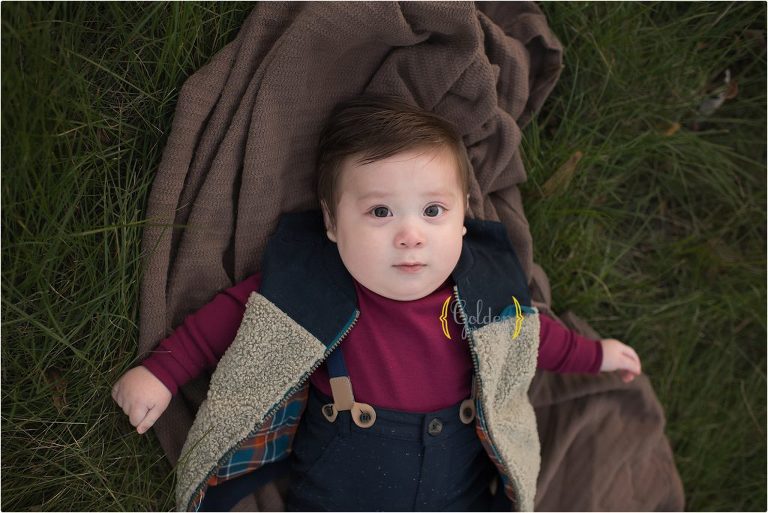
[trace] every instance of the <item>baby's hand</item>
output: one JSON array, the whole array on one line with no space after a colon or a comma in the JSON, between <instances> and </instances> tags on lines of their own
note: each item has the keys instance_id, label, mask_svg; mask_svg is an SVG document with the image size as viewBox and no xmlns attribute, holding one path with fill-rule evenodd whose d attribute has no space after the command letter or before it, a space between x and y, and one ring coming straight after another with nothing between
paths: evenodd
<instances>
[{"instance_id":1,"label":"baby's hand","mask_svg":"<svg viewBox=\"0 0 768 513\"><path fill-rule=\"evenodd\" d=\"M619 370L622 379L625 383L630 382L641 373L641 367L640 360L635 351L629 346L616 339L601 339L601 343L603 351L603 360L600 369L602 371L612 371Z\"/></svg>"},{"instance_id":2,"label":"baby's hand","mask_svg":"<svg viewBox=\"0 0 768 513\"><path fill-rule=\"evenodd\" d=\"M172 397L170 390L144 366L137 366L124 374L112 388L112 397L122 409L129 418L131 425L136 426L139 434L145 433L155 422L166 409Z\"/></svg>"}]
</instances>

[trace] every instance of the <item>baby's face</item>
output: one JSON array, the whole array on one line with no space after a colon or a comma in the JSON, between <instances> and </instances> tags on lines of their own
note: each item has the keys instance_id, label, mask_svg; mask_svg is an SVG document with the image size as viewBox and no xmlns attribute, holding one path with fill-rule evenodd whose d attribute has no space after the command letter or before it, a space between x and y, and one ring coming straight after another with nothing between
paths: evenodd
<instances>
[{"instance_id":1,"label":"baby's face","mask_svg":"<svg viewBox=\"0 0 768 513\"><path fill-rule=\"evenodd\" d=\"M456 160L449 148L408 150L383 160L360 166L350 157L344 163L340 180L340 199L336 209L336 228L328 230L328 237L337 244L342 261L352 276L369 290L388 298L402 301L419 299L431 293L445 281L456 266L461 252L466 199L460 186ZM326 212L326 227L331 226Z\"/></svg>"}]
</instances>

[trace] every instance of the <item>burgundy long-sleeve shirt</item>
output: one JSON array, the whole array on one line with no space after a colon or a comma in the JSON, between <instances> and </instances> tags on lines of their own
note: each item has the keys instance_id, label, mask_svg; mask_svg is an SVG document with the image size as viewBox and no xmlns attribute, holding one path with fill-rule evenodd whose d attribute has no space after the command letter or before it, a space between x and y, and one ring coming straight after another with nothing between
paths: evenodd
<instances>
[{"instance_id":1,"label":"burgundy long-sleeve shirt","mask_svg":"<svg viewBox=\"0 0 768 513\"><path fill-rule=\"evenodd\" d=\"M461 324L453 315L448 315L447 335L440 317L444 302L453 295L453 282L450 277L443 285L426 297L413 301L397 301L376 294L355 281L360 317L341 346L356 400L383 408L412 412L428 412L448 407L470 397L473 364L468 343ZM212 301L187 317L171 335L162 341L142 363L151 372L175 395L183 384L216 366L220 358L234 339L242 319L249 295L260 288L261 274L257 273L216 295ZM599 341L583 337L563 327L545 314L540 314L539 368L557 372L598 372L602 361L602 347ZM326 365L321 365L310 377L311 383L328 396L332 396Z\"/></svg>"}]
</instances>

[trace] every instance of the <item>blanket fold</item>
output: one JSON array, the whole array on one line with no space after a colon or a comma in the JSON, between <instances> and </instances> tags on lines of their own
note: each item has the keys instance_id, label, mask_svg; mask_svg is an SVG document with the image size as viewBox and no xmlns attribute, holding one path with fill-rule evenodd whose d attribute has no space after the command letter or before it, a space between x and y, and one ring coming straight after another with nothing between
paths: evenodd
<instances>
[{"instance_id":1,"label":"blanket fold","mask_svg":"<svg viewBox=\"0 0 768 513\"><path fill-rule=\"evenodd\" d=\"M551 314L550 286L543 270L533 262L533 244L518 186L527 179L519 150L522 128L540 108L557 81L562 65L562 48L539 9L533 3L393 2L324 3L265 2L257 3L235 38L186 81L180 92L170 134L151 191L142 243L143 272L141 287L139 354L146 354L190 313L209 301L218 292L258 270L266 242L281 213L318 208L314 187L315 146L321 127L335 104L362 92L397 94L454 122L463 136L474 171L470 184L470 217L500 221L505 225L540 309ZM536 509L682 509L682 488L664 431L664 414L646 376L627 386L614 376L562 376L538 373L529 394L537 416L542 444L542 462ZM184 387L154 427L169 460L175 464L195 414L207 391L205 376ZM264 487L238 507L253 510L280 510L286 483L282 479ZM591 329L573 316L578 332Z\"/></svg>"}]
</instances>

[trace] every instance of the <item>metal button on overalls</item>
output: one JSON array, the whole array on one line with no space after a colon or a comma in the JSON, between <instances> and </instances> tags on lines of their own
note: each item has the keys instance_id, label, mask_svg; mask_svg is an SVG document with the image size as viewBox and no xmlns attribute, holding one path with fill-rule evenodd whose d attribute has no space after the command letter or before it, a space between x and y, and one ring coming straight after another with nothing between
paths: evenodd
<instances>
[{"instance_id":1,"label":"metal button on overalls","mask_svg":"<svg viewBox=\"0 0 768 513\"><path fill-rule=\"evenodd\" d=\"M433 436L437 436L441 433L443 426L442 422L439 419L435 418L428 424L428 433Z\"/></svg>"}]
</instances>

